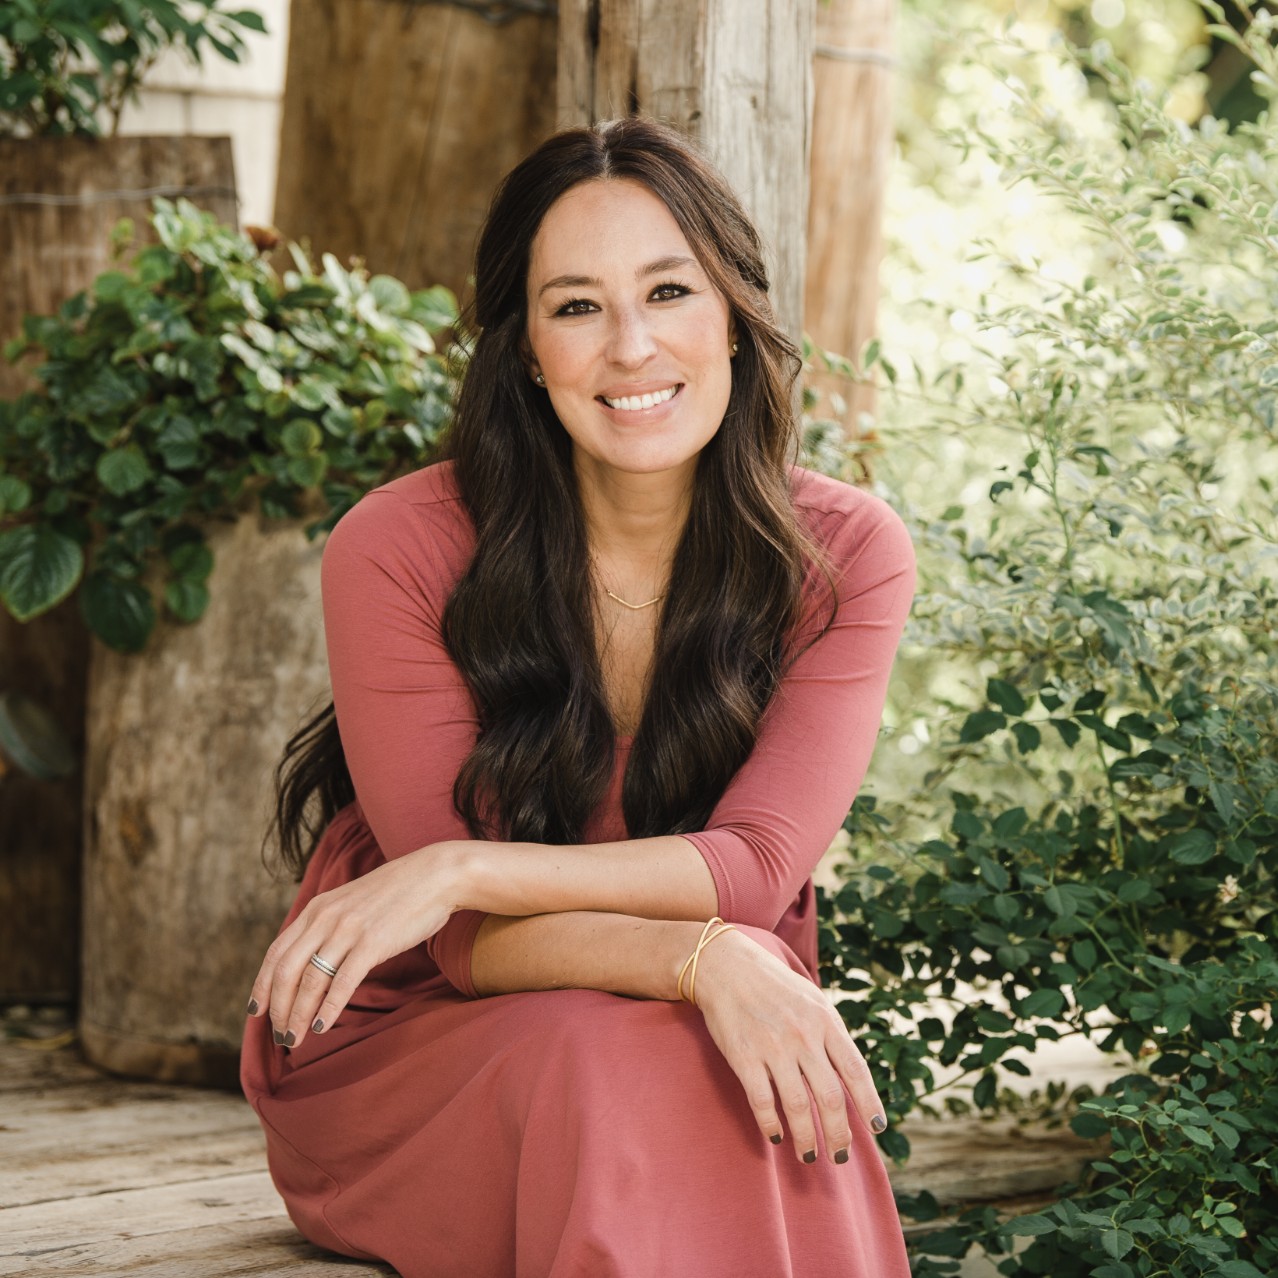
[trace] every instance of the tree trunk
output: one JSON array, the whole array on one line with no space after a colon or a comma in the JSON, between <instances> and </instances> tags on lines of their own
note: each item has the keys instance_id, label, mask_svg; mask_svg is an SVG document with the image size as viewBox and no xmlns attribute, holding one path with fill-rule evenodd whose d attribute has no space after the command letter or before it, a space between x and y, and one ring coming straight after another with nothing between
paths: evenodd
<instances>
[{"instance_id":1,"label":"tree trunk","mask_svg":"<svg viewBox=\"0 0 1278 1278\"><path fill-rule=\"evenodd\" d=\"M111 265L109 232L119 217L132 217L140 238L146 238L152 192L185 196L234 225L236 217L234 172L229 138L175 136L102 139L48 138L0 140L0 344L19 334L25 314L49 314ZM79 768L65 780L40 781L11 770L0 784L0 960L0 1000L68 1001L78 985L83 774ZM0 607L0 690L20 691L50 712L70 739L78 760L83 757L88 634L72 601L45 615L21 624ZM32 384L33 360L16 367L0 362L0 397L15 397Z\"/></svg>"},{"instance_id":2,"label":"tree trunk","mask_svg":"<svg viewBox=\"0 0 1278 1278\"><path fill-rule=\"evenodd\" d=\"M323 538L308 544L299 524L270 522L248 512L209 536L215 559L208 612L193 626L161 621L144 656L118 654L95 642L91 661L86 785L84 970L80 1029L86 1056L115 1072L172 1081L235 1086L245 1006L253 977L297 889L267 872L259 855L273 797L272 775L289 735L329 698L318 584Z\"/></svg>"},{"instance_id":3,"label":"tree trunk","mask_svg":"<svg viewBox=\"0 0 1278 1278\"><path fill-rule=\"evenodd\" d=\"M692 0L674 5L665 0L560 0L558 116L561 127L640 112L658 116L700 142L742 198L768 247L773 299L781 325L797 340L802 328L812 25L812 4L790 0Z\"/></svg>"},{"instance_id":4,"label":"tree trunk","mask_svg":"<svg viewBox=\"0 0 1278 1278\"><path fill-rule=\"evenodd\" d=\"M855 360L873 335L877 305L884 192L893 143L893 35L895 0L831 0L818 6L814 66L815 95L813 121L805 321L808 334L818 346ZM829 373L814 378L816 389L844 399L843 411L836 413L850 442L873 445L874 387L854 384ZM861 470L869 471L863 454Z\"/></svg>"},{"instance_id":5,"label":"tree trunk","mask_svg":"<svg viewBox=\"0 0 1278 1278\"><path fill-rule=\"evenodd\" d=\"M456 6L388 0L292 0L275 222L286 238L308 237L315 251L330 251L342 260L362 256L372 272L393 274L413 288L442 283L464 296L477 234L498 179L553 130L555 25L551 16L525 14L496 25Z\"/></svg>"}]
</instances>

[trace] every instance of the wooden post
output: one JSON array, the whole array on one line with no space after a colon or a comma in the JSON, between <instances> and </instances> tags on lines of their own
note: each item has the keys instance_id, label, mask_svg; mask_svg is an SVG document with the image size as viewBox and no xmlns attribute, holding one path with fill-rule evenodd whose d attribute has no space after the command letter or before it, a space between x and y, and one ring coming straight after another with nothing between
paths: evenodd
<instances>
[{"instance_id":1,"label":"wooden post","mask_svg":"<svg viewBox=\"0 0 1278 1278\"><path fill-rule=\"evenodd\" d=\"M394 274L412 288L442 283L462 296L472 264L475 239L498 179L553 130L555 23L552 15L528 13L494 24L455 5L413 3L409 0L292 0L275 222L288 239L309 238L314 250L363 258L371 271Z\"/></svg>"},{"instance_id":2,"label":"wooden post","mask_svg":"<svg viewBox=\"0 0 1278 1278\"><path fill-rule=\"evenodd\" d=\"M667 0L561 0L559 7L558 122L561 127L643 111L666 120L700 142L742 198L768 246L773 299L781 323L797 341L802 331L813 0L688 0L674 5Z\"/></svg>"},{"instance_id":3,"label":"wooden post","mask_svg":"<svg viewBox=\"0 0 1278 1278\"><path fill-rule=\"evenodd\" d=\"M817 345L855 360L875 331L884 191L893 143L893 35L895 0L822 0L817 10L814 58L814 97L805 320L806 330ZM867 442L863 415L874 414L874 387L852 384L832 376L817 376L814 385L824 393L838 393L847 403L842 419L848 440Z\"/></svg>"},{"instance_id":4,"label":"wooden post","mask_svg":"<svg viewBox=\"0 0 1278 1278\"><path fill-rule=\"evenodd\" d=\"M207 613L193 626L162 620L143 655L118 654L93 641L87 733L84 966L80 1027L83 1049L91 1062L119 1073L171 1081L235 1086L246 999L255 973L296 891L295 883L275 879L262 864L259 847L269 821L274 769L293 730L329 698L319 599L319 566L324 542L307 542L299 521L268 521L247 510L209 535L215 558Z\"/></svg>"}]
</instances>

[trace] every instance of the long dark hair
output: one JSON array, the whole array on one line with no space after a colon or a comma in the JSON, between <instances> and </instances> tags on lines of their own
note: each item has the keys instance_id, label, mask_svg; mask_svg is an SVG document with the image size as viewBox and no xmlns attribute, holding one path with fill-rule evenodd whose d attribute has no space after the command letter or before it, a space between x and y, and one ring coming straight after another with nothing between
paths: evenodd
<instances>
[{"instance_id":1,"label":"long dark hair","mask_svg":"<svg viewBox=\"0 0 1278 1278\"><path fill-rule=\"evenodd\" d=\"M789 485L799 441L792 391L802 363L794 344L775 326L759 237L725 179L679 133L646 117L631 117L553 135L506 177L494 197L477 249L472 329L478 332L440 459L453 461L455 482L475 528L475 552L443 611L443 639L473 693L480 732L454 783L453 802L474 837L550 843L579 842L588 818L606 791L613 766L614 732L596 648L586 529L572 465L571 440L525 369L526 281L533 238L551 204L581 182L611 178L638 180L665 203L735 320L738 349L725 419L698 457L690 510L676 550L659 622L646 702L623 782L622 807L630 838L701 830L727 785L756 743L759 723L796 645L815 568L833 585L826 558L795 515ZM324 825L354 796L331 703L293 736L276 771L276 827L283 861L300 874Z\"/></svg>"}]
</instances>

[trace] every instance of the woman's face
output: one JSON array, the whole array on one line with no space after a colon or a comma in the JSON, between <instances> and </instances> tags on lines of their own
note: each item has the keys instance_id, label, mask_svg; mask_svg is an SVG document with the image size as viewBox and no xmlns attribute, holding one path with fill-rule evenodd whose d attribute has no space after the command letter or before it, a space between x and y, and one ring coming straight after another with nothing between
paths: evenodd
<instances>
[{"instance_id":1,"label":"woman's face","mask_svg":"<svg viewBox=\"0 0 1278 1278\"><path fill-rule=\"evenodd\" d=\"M531 349L530 374L541 373L554 411L573 441L575 467L606 483L618 473L641 474L673 471L690 481L697 455L719 428L730 397L732 328L727 301L711 283L669 210L646 186L627 178L584 182L565 193L548 210L533 241L527 284L527 332Z\"/></svg>"}]
</instances>

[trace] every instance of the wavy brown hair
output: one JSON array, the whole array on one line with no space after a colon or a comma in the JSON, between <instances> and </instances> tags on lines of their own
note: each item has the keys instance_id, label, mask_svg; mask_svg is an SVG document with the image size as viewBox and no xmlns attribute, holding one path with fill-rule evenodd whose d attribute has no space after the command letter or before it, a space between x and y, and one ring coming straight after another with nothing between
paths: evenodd
<instances>
[{"instance_id":1,"label":"wavy brown hair","mask_svg":"<svg viewBox=\"0 0 1278 1278\"><path fill-rule=\"evenodd\" d=\"M792 502L789 475L800 445L793 390L802 364L797 349L774 322L759 236L726 181L688 141L666 125L639 116L556 133L514 169L498 187L478 242L471 327L477 333L451 424L438 457L452 459L456 484L475 529L475 552L443 611L443 640L474 695L479 735L455 780L453 802L474 837L550 843L576 842L608 786L616 743L595 641L589 550L568 435L526 371L526 281L534 236L553 202L581 182L625 178L641 183L665 203L734 318L738 344L728 405L720 427L698 456L690 510L680 538L658 624L650 684L623 783L622 806L628 832L634 838L699 830L757 740L759 722L789 661L817 635L801 623L815 568L833 585L825 555L803 528ZM327 821L354 796L331 704L294 735L276 772L276 827L284 862L300 873Z\"/></svg>"}]
</instances>

